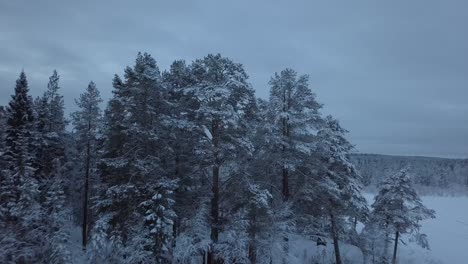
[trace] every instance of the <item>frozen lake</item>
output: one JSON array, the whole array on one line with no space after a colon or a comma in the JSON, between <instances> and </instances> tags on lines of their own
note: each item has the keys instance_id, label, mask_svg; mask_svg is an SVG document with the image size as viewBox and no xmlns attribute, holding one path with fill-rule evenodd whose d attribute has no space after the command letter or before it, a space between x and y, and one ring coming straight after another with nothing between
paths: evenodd
<instances>
[{"instance_id":1,"label":"frozen lake","mask_svg":"<svg viewBox=\"0 0 468 264\"><path fill-rule=\"evenodd\" d=\"M442 263L451 264L466 264L468 260L468 197L423 197L424 203L430 208L436 210L436 219L428 220L423 222L422 231L428 235L432 253L435 258L440 259Z\"/></svg>"}]
</instances>

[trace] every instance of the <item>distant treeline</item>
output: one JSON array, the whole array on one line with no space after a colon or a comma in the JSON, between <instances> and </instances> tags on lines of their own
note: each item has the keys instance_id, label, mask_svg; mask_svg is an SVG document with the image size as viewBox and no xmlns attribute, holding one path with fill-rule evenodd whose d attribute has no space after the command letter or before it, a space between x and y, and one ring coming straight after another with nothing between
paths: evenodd
<instances>
[{"instance_id":1,"label":"distant treeline","mask_svg":"<svg viewBox=\"0 0 468 264\"><path fill-rule=\"evenodd\" d=\"M351 160L360 172L365 186L369 189L373 189L382 180L388 175L402 167L409 167L409 171L412 176L412 180L417 189L423 192L436 193L459 192L464 192L468 191L468 159L454 159L430 157L408 156L396 156L373 154L352 154Z\"/></svg>"}]
</instances>

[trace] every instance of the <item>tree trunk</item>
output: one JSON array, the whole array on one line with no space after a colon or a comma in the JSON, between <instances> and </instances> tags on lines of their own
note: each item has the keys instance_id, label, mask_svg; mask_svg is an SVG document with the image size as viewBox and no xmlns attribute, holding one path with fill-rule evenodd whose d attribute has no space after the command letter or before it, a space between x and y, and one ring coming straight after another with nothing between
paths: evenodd
<instances>
[{"instance_id":1,"label":"tree trunk","mask_svg":"<svg viewBox=\"0 0 468 264\"><path fill-rule=\"evenodd\" d=\"M88 194L89 184L90 164L90 160L91 162L90 155L90 141L88 138L86 149L86 155L85 172L84 193L83 211L82 234L82 244L83 250L86 250L87 242L88 220Z\"/></svg>"},{"instance_id":2,"label":"tree trunk","mask_svg":"<svg viewBox=\"0 0 468 264\"><path fill-rule=\"evenodd\" d=\"M209 252L207 252L206 263L209 264L214 264L215 262L213 260L214 255L212 249L209 249Z\"/></svg>"},{"instance_id":3,"label":"tree trunk","mask_svg":"<svg viewBox=\"0 0 468 264\"><path fill-rule=\"evenodd\" d=\"M256 248L255 243L251 241L249 244L248 252L248 256L250 261L250 264L256 264L257 262Z\"/></svg>"},{"instance_id":4,"label":"tree trunk","mask_svg":"<svg viewBox=\"0 0 468 264\"><path fill-rule=\"evenodd\" d=\"M249 238L248 253L248 257L250 261L251 264L256 264L257 260L256 247L256 243L257 223L257 211L253 207L249 213L249 217L250 225L248 229Z\"/></svg>"},{"instance_id":5,"label":"tree trunk","mask_svg":"<svg viewBox=\"0 0 468 264\"><path fill-rule=\"evenodd\" d=\"M219 175L220 169L218 157L218 133L219 125L217 120L212 120L212 142L214 150L214 163L212 169L212 188L211 211L211 235L210 235L212 243L215 244L218 242L219 230ZM211 247L208 253L207 264L212 264L216 263L216 258L213 251L213 247Z\"/></svg>"},{"instance_id":6,"label":"tree trunk","mask_svg":"<svg viewBox=\"0 0 468 264\"><path fill-rule=\"evenodd\" d=\"M176 246L176 240L175 238L177 237L179 224L180 223L179 214L177 214L175 219L174 220L172 228L172 248L174 249ZM180 177L180 171L179 167L180 161L179 154L177 151L175 159L175 166L174 177L175 179L179 179ZM176 192L178 191L177 189Z\"/></svg>"},{"instance_id":7,"label":"tree trunk","mask_svg":"<svg viewBox=\"0 0 468 264\"><path fill-rule=\"evenodd\" d=\"M286 201L289 199L289 181L288 176L289 178L288 172L288 170L285 164L282 171L282 188L283 200Z\"/></svg>"},{"instance_id":8,"label":"tree trunk","mask_svg":"<svg viewBox=\"0 0 468 264\"><path fill-rule=\"evenodd\" d=\"M288 164L284 163L283 165L282 172L282 188L283 200L286 201L289 199L289 181L288 168ZM288 121L286 117L282 117L282 128L283 140L288 142L289 138L289 132ZM289 111L289 108L288 99L286 96L286 91L283 91L283 112L285 112ZM283 158L287 153L286 152L287 150L286 146L283 142L282 150L283 154Z\"/></svg>"},{"instance_id":9,"label":"tree trunk","mask_svg":"<svg viewBox=\"0 0 468 264\"><path fill-rule=\"evenodd\" d=\"M284 163L283 165L282 172L282 189L283 201L288 201L290 197L289 188L289 177L288 164ZM283 258L283 264L287 264L288 262L289 248L289 239L286 235L283 239L284 241L283 248L285 256ZM283 121L283 136L285 141L290 139L289 138L288 121L284 116ZM283 145L283 156L287 155L286 150L287 150L286 145ZM288 109L282 109L285 111Z\"/></svg>"},{"instance_id":10,"label":"tree trunk","mask_svg":"<svg viewBox=\"0 0 468 264\"><path fill-rule=\"evenodd\" d=\"M385 233L384 248L383 257L384 257L386 261L388 261L389 253L389 232L388 228L389 224L388 219L386 222Z\"/></svg>"},{"instance_id":11,"label":"tree trunk","mask_svg":"<svg viewBox=\"0 0 468 264\"><path fill-rule=\"evenodd\" d=\"M400 232L396 231L395 238L394 249L393 253L392 264L396 264L397 256L397 250L399 237L399 233Z\"/></svg>"},{"instance_id":12,"label":"tree trunk","mask_svg":"<svg viewBox=\"0 0 468 264\"><path fill-rule=\"evenodd\" d=\"M332 214L330 214L331 225L332 229L332 233L334 248L335 254L336 264L342 264L342 263L339 246L339 240L338 233L337 229L335 216Z\"/></svg>"}]
</instances>

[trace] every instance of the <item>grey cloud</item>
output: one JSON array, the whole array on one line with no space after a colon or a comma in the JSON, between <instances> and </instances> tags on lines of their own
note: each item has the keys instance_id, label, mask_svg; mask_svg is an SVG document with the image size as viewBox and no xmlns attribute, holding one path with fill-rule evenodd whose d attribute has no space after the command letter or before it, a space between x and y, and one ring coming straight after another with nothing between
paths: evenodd
<instances>
[{"instance_id":1,"label":"grey cloud","mask_svg":"<svg viewBox=\"0 0 468 264\"><path fill-rule=\"evenodd\" d=\"M295 68L300 74L309 74L311 85L321 102L325 104L324 112L334 114L351 131L350 138L361 152L415 155L468 157L468 128L467 117L468 79L468 38L464 32L468 19L466 12L468 5L465 1L425 1L421 0L409 1L249 1L105 1L34 1L18 0L0 2L0 104L6 104L20 69L24 67L30 79L32 93L38 95L45 89L48 76L55 67L62 76L62 85L68 109L74 110L73 101L91 79L95 81L105 97L109 97L112 74L121 72L126 65L132 64L137 51L147 51L154 56L162 68L167 68L173 59L192 60L210 53L219 52L244 64L260 97L268 97L268 80L273 73L287 67Z\"/></svg>"}]
</instances>

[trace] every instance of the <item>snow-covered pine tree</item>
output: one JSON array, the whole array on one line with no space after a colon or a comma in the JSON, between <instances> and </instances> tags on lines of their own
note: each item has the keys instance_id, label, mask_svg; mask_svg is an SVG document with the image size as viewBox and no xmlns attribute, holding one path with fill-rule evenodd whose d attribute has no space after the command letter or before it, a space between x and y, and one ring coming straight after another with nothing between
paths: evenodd
<instances>
[{"instance_id":1,"label":"snow-covered pine tree","mask_svg":"<svg viewBox=\"0 0 468 264\"><path fill-rule=\"evenodd\" d=\"M270 143L271 131L269 102L258 98L255 118L249 124L248 136L253 145L253 150L252 157L238 160L239 165L235 170L243 173L242 178L241 190L232 195L232 199L242 203L242 207L245 212L247 238L248 250L247 255L250 263L270 263L276 259L280 259L287 254L282 246L282 242L294 229L294 225L295 219L291 217L291 207L283 205L281 186L272 181L278 175L275 175L279 158L277 154L273 152Z\"/></svg>"},{"instance_id":2,"label":"snow-covered pine tree","mask_svg":"<svg viewBox=\"0 0 468 264\"><path fill-rule=\"evenodd\" d=\"M49 106L49 118L48 126L49 126L48 130L51 132L57 133L59 136L65 132L65 129L68 122L65 117L64 112L64 101L63 96L59 94L60 87L59 82L60 77L55 69L50 77L48 85L45 95L47 97Z\"/></svg>"},{"instance_id":3,"label":"snow-covered pine tree","mask_svg":"<svg viewBox=\"0 0 468 264\"><path fill-rule=\"evenodd\" d=\"M28 93L28 84L24 70L16 82L15 93L12 98L7 109L7 122L5 148L3 156L7 165L3 172L3 178L0 184L0 217L2 238L0 238L0 262L7 263L30 263L42 258L43 248L42 239L43 235L40 220L42 216L41 208L38 202L38 183L34 176L34 169L31 165L33 160L32 149L33 138L31 134L34 118L33 113L32 100Z\"/></svg>"},{"instance_id":4,"label":"snow-covered pine tree","mask_svg":"<svg viewBox=\"0 0 468 264\"><path fill-rule=\"evenodd\" d=\"M419 231L421 220L435 217L435 211L427 208L423 204L421 199L412 185L407 168L403 168L383 181L372 205L373 210L371 219L373 223L377 223L387 234L385 238L388 240L388 235L392 233L395 235L394 240L394 246L392 259L392 263L396 264L398 246L400 235L408 233L414 233ZM388 255L388 249L386 247L383 254Z\"/></svg>"},{"instance_id":5,"label":"snow-covered pine tree","mask_svg":"<svg viewBox=\"0 0 468 264\"><path fill-rule=\"evenodd\" d=\"M174 219L176 219L176 214L173 208L175 203L174 198L173 200L174 191L177 187L177 180L173 180L166 178L160 178L157 183L153 184L146 191L151 195L150 199L143 201L139 206L141 209L144 216L144 228L148 230L143 235L140 242L143 246L144 251L134 260L145 263L170 264L173 257L172 253Z\"/></svg>"},{"instance_id":6,"label":"snow-covered pine tree","mask_svg":"<svg viewBox=\"0 0 468 264\"><path fill-rule=\"evenodd\" d=\"M65 187L63 175L66 160L65 156L66 146L65 142L67 136L65 128L67 122L64 116L64 105L63 98L59 93L59 75L55 70L49 80L47 90L42 96L37 98L34 103L35 117L35 123L31 130L34 140L33 145L35 158L33 164L35 171L35 176L39 183L40 197L40 202L43 208L45 215L43 224L49 228L48 233L56 233L55 231L62 227L58 225L64 224L63 220L57 218L63 214L65 199L64 191Z\"/></svg>"},{"instance_id":7,"label":"snow-covered pine tree","mask_svg":"<svg viewBox=\"0 0 468 264\"><path fill-rule=\"evenodd\" d=\"M34 146L35 156L34 163L36 178L43 181L49 178L52 170L52 159L49 150L49 144L48 129L47 125L50 118L49 113L47 97L43 96L41 97L37 97L34 102L35 121L33 133L34 139Z\"/></svg>"},{"instance_id":8,"label":"snow-covered pine tree","mask_svg":"<svg viewBox=\"0 0 468 264\"><path fill-rule=\"evenodd\" d=\"M220 219L220 196L226 180L230 179L228 169L226 175L222 175L222 166L234 161L237 157L249 155L252 146L246 136L247 122L253 114L255 107L254 91L247 82L248 77L241 64L235 63L219 54L215 55L210 54L204 58L195 61L191 66L192 72L196 83L192 88L185 91L195 99L198 105L195 111L196 116L197 130L200 135L197 149L198 155L202 158L202 162L211 175L210 228L210 235L212 242L207 258L207 263L211 264L219 261L220 246L219 235L223 231Z\"/></svg>"},{"instance_id":9,"label":"snow-covered pine tree","mask_svg":"<svg viewBox=\"0 0 468 264\"><path fill-rule=\"evenodd\" d=\"M42 179L41 188L46 185L48 180L52 180L53 176L51 173L54 170L53 165L63 166L66 160L65 155L65 129L67 122L64 116L64 102L63 97L59 93L59 76L55 69L51 77L50 76L46 92L35 100L34 108L36 116L36 124L34 128L36 156L35 167L37 167L36 174L39 179ZM58 159L61 163L56 163L54 159Z\"/></svg>"},{"instance_id":10,"label":"snow-covered pine tree","mask_svg":"<svg viewBox=\"0 0 468 264\"><path fill-rule=\"evenodd\" d=\"M83 209L82 232L82 245L85 250L87 245L89 218L88 214L89 212L89 183L94 177L94 173L96 169L96 162L98 158L97 154L98 140L101 122L101 110L99 105L102 101L99 91L94 82L90 82L85 92L80 95L79 99L74 101L80 109L72 114L72 121L76 135L78 150L82 153L81 158L81 166L83 169L83 204L82 211Z\"/></svg>"},{"instance_id":11,"label":"snow-covered pine tree","mask_svg":"<svg viewBox=\"0 0 468 264\"><path fill-rule=\"evenodd\" d=\"M73 218L71 216L71 207L66 203L67 199L64 191L65 181L63 176L61 175L62 171L61 163L59 159L54 159L53 170L51 173L54 177L49 180L45 195L46 200L42 203L44 212L46 214L44 218L47 226L48 248L46 255L46 263L56 264L73 263L72 255L69 247L71 238L70 237L70 228L74 226Z\"/></svg>"},{"instance_id":12,"label":"snow-covered pine tree","mask_svg":"<svg viewBox=\"0 0 468 264\"><path fill-rule=\"evenodd\" d=\"M104 115L104 131L105 137L103 158L113 158L123 154L120 152L123 151L123 145L126 140L124 130L124 120L126 112L125 106L125 100L128 95L127 90L121 79L118 75L114 75L112 83L113 87L113 97L109 101L106 109Z\"/></svg>"},{"instance_id":13,"label":"snow-covered pine tree","mask_svg":"<svg viewBox=\"0 0 468 264\"><path fill-rule=\"evenodd\" d=\"M322 106L316 100L308 85L308 75L297 76L297 72L291 69L286 69L276 74L269 81L270 87L270 127L271 131L270 142L274 147L273 151L279 155L278 164L281 168L281 182L283 199L286 201L290 198L290 187L291 170L294 170L301 162L301 156L308 156L313 151L315 142L313 136L317 130L320 123L320 117L319 110Z\"/></svg>"},{"instance_id":14,"label":"snow-covered pine tree","mask_svg":"<svg viewBox=\"0 0 468 264\"><path fill-rule=\"evenodd\" d=\"M125 68L125 80L121 81L118 77L114 78L114 97L111 104L109 104L106 115L105 140L113 139L114 141L105 144L104 157L102 166L102 187L101 196L98 202L99 218L108 222L99 224L110 229L98 231L108 235L121 244L124 250L130 250L134 253L131 259L126 260L142 263L151 263L163 257L168 259L168 255L160 256L161 251L148 251L148 243L141 243L149 238L154 242L159 233L152 232L153 228L146 228L146 211L139 210L141 204L147 201L151 201L155 194L154 190L158 189L160 194L165 192L160 189L168 185L160 185L161 181L168 178L169 173L166 169L165 161L173 159L168 143L164 138L165 133L169 132L165 126L167 103L160 72L155 60L147 53L139 53L134 66ZM111 127L117 127L118 131L112 131ZM142 226L143 230L136 230L137 226ZM121 115L113 111L120 109ZM164 240L172 242L172 238ZM170 248L171 244L164 247Z\"/></svg>"},{"instance_id":15,"label":"snow-covered pine tree","mask_svg":"<svg viewBox=\"0 0 468 264\"><path fill-rule=\"evenodd\" d=\"M92 233L92 241L93 246L92 259L93 263L100 263L104 259L123 259L124 249L129 236L129 227L124 225L120 219L126 219L132 212L129 205L131 197L130 193L134 191L135 187L129 183L129 167L128 156L125 155L128 147L128 138L127 136L128 124L125 119L128 114L128 110L129 90L119 76L115 75L112 82L113 87L112 96L108 103L104 114L102 142L103 142L102 155L98 165L100 178L98 193L95 198L96 223ZM135 209L138 205L133 205Z\"/></svg>"},{"instance_id":16,"label":"snow-covered pine tree","mask_svg":"<svg viewBox=\"0 0 468 264\"><path fill-rule=\"evenodd\" d=\"M174 222L173 231L174 238L181 233L187 234L192 227L191 219L195 217L196 211L192 210L195 204L199 205L204 198L200 196L200 189L202 188L201 179L203 176L199 167L199 156L194 154L195 147L199 137L199 133L193 133L197 128L195 116L195 111L198 104L185 90L192 87L195 81L190 68L183 60L176 60L171 65L169 71L163 72L162 78L167 94L168 108L163 122L166 131L163 136L167 142L172 152L173 161L166 159L165 165L171 178L178 180L178 187L174 192L174 198L176 206L173 208L177 216ZM176 243L176 239L172 242Z\"/></svg>"},{"instance_id":17,"label":"snow-covered pine tree","mask_svg":"<svg viewBox=\"0 0 468 264\"><path fill-rule=\"evenodd\" d=\"M366 200L362 195L362 182L359 174L349 159L350 152L354 147L345 137L347 130L341 127L338 121L330 116L327 116L324 120L324 125L318 134L318 143L321 163L322 167L319 171L319 175L324 175L317 180L316 189L317 193L314 198L319 202L324 215L328 215L330 220L331 232L334 246L336 262L338 264L342 263L339 245L339 224L340 218L349 217L355 221L359 220L364 223L368 215L368 209ZM354 231L354 224L350 231ZM308 193L314 195L310 192Z\"/></svg>"},{"instance_id":18,"label":"snow-covered pine tree","mask_svg":"<svg viewBox=\"0 0 468 264\"><path fill-rule=\"evenodd\" d=\"M312 157L315 152L316 144L315 140L317 132L321 124L320 110L321 106L316 100L315 95L309 87L307 75L298 76L294 70L290 69L285 69L279 73L275 73L269 82L270 86L270 95L266 117L265 127L269 133L265 133L266 141L266 152L270 158L269 165L271 181L276 182L280 182L281 196L284 203L284 209L276 208L277 212L288 211L287 207L291 207L291 203L297 201L296 194L304 185L298 181L306 176L311 177L311 170L310 165L314 164ZM284 255L283 262L287 262L288 254L288 237L284 236ZM279 175L281 180L277 180ZM292 216L285 219L292 218Z\"/></svg>"}]
</instances>

